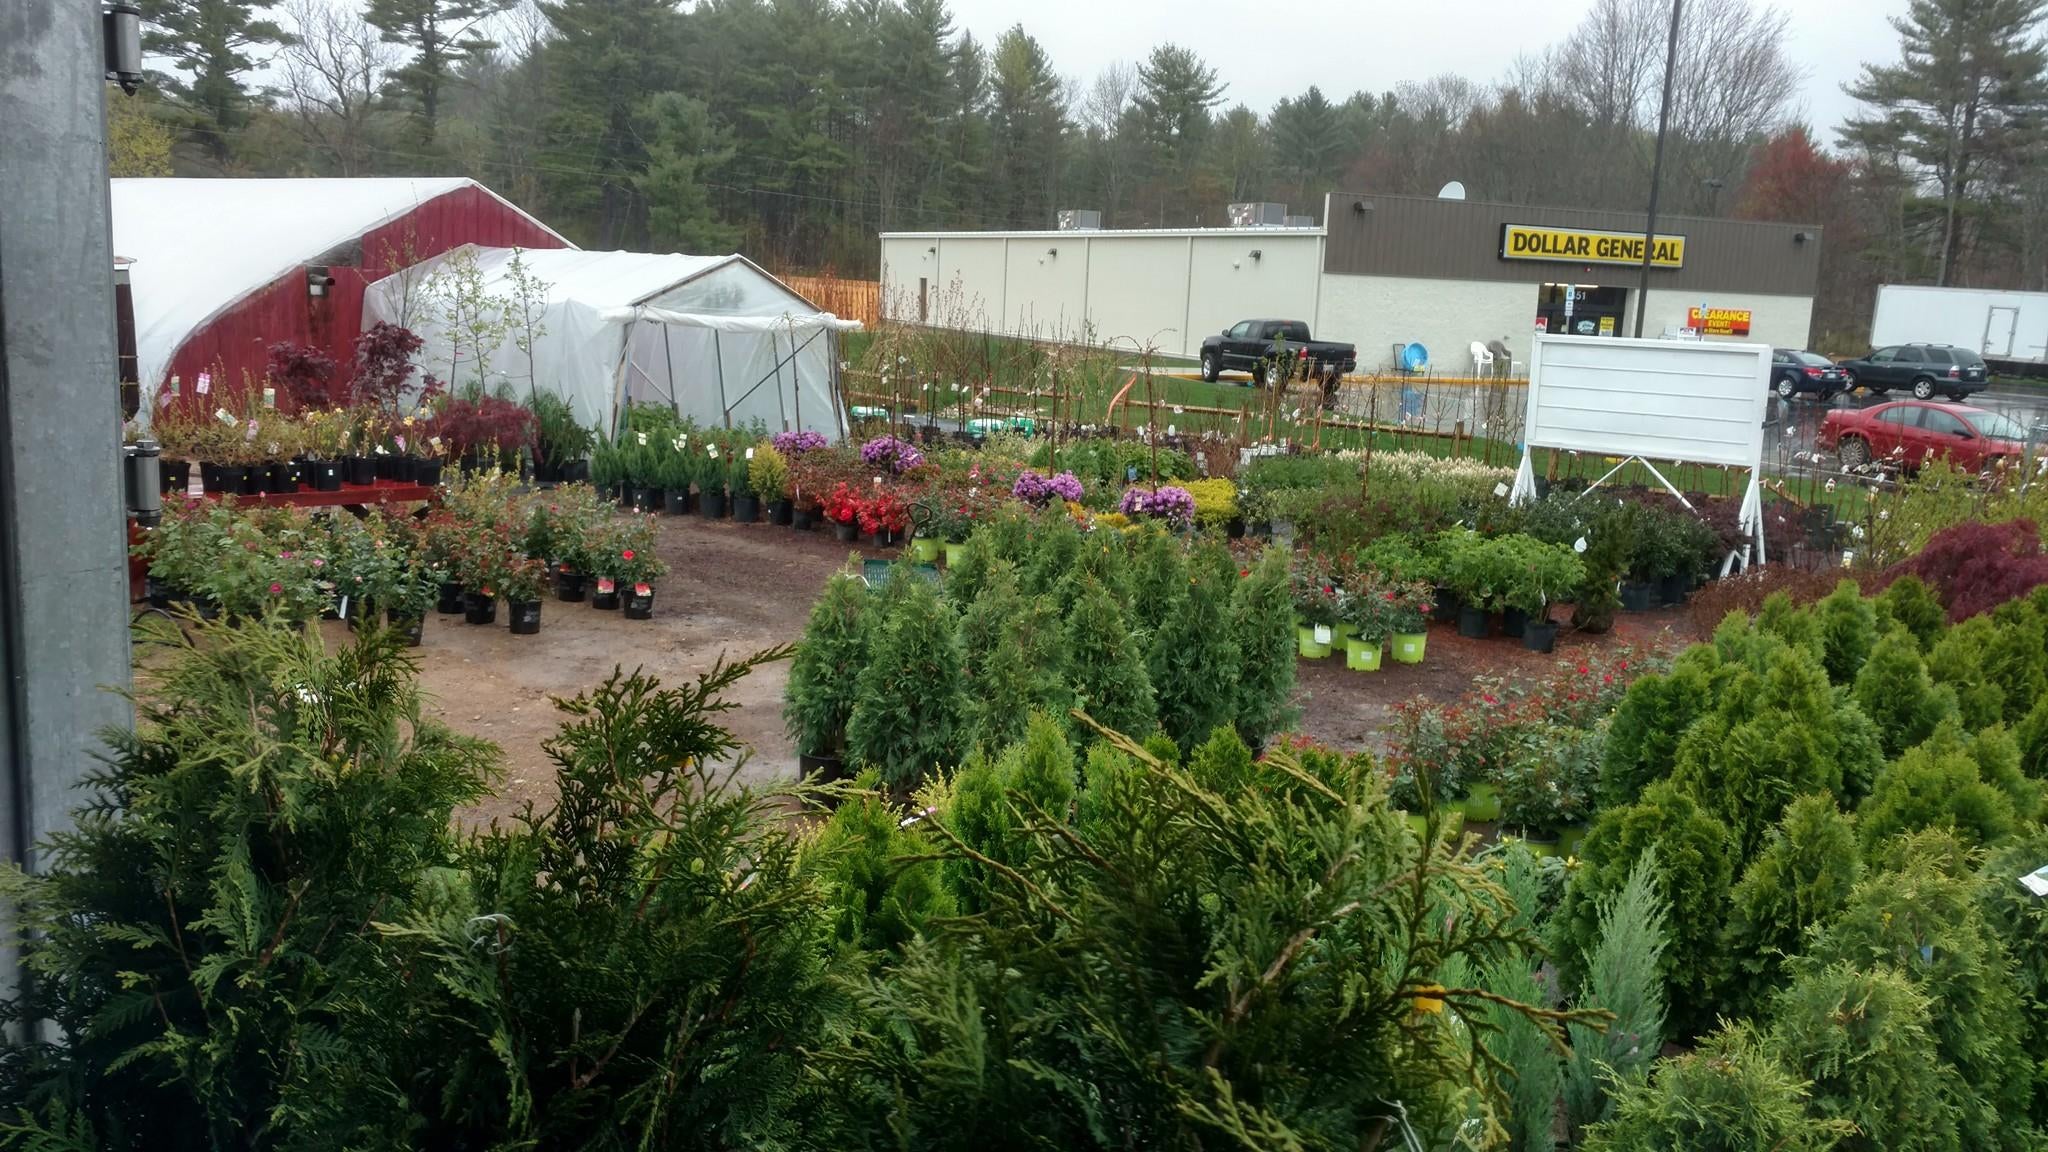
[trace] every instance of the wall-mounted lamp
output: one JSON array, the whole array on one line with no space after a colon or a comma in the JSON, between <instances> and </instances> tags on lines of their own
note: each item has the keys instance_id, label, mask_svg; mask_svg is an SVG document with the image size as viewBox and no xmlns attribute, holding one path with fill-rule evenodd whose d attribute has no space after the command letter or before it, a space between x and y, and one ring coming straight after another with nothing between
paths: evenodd
<instances>
[{"instance_id":1,"label":"wall-mounted lamp","mask_svg":"<svg viewBox=\"0 0 2048 1152\"><path fill-rule=\"evenodd\" d=\"M1794 232L1793 241L1798 244L1803 244L1809 241L1811 237L1809 233L1804 231Z\"/></svg>"},{"instance_id":2,"label":"wall-mounted lamp","mask_svg":"<svg viewBox=\"0 0 2048 1152\"><path fill-rule=\"evenodd\" d=\"M1050 257L1057 257L1058 251L1056 247L1048 248L1046 254Z\"/></svg>"},{"instance_id":3,"label":"wall-mounted lamp","mask_svg":"<svg viewBox=\"0 0 2048 1152\"><path fill-rule=\"evenodd\" d=\"M927 255L936 255L937 249L935 245L927 247Z\"/></svg>"},{"instance_id":4,"label":"wall-mounted lamp","mask_svg":"<svg viewBox=\"0 0 2048 1152\"><path fill-rule=\"evenodd\" d=\"M131 95L137 91L143 79L140 34L142 14L140 8L125 0L116 0L102 10L102 27L105 77L118 83L123 91Z\"/></svg>"},{"instance_id":5,"label":"wall-mounted lamp","mask_svg":"<svg viewBox=\"0 0 2048 1152\"><path fill-rule=\"evenodd\" d=\"M1368 201L1361 199L1353 201L1352 209L1355 213L1364 214L1374 210L1374 205Z\"/></svg>"},{"instance_id":6,"label":"wall-mounted lamp","mask_svg":"<svg viewBox=\"0 0 2048 1152\"><path fill-rule=\"evenodd\" d=\"M1263 254L1261 249L1252 249L1248 254L1250 258L1256 262L1262 259Z\"/></svg>"},{"instance_id":7,"label":"wall-mounted lamp","mask_svg":"<svg viewBox=\"0 0 2048 1152\"><path fill-rule=\"evenodd\" d=\"M325 267L309 266L306 271L309 297L318 298L325 297L336 282Z\"/></svg>"}]
</instances>

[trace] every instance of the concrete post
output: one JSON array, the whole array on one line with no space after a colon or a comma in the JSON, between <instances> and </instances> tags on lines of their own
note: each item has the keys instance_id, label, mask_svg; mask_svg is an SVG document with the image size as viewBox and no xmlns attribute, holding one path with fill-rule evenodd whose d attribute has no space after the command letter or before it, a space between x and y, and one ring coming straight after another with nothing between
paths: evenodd
<instances>
[{"instance_id":1,"label":"concrete post","mask_svg":"<svg viewBox=\"0 0 2048 1152\"><path fill-rule=\"evenodd\" d=\"M76 783L92 766L102 728L133 722L127 702L105 689L130 683L125 538L118 458L120 413L103 103L104 73L100 5L89 0L7 0L0 4L0 674L0 762L6 777L0 796L0 852L33 870L38 840L69 824ZM0 957L0 984L11 991L17 974L15 956Z\"/></svg>"}]
</instances>

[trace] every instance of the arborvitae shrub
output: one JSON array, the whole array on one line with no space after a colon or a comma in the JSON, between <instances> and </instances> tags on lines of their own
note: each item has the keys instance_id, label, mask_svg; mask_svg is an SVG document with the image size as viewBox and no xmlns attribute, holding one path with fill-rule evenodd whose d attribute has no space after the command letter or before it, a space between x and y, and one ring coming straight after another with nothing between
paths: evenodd
<instances>
[{"instance_id":1,"label":"arborvitae shrub","mask_svg":"<svg viewBox=\"0 0 2048 1152\"><path fill-rule=\"evenodd\" d=\"M1889 836L1930 828L1949 828L1971 845L1986 846L1999 842L2014 830L2016 816L2013 798L1983 776L1969 740L1953 716L1942 723L1928 740L1910 749L1879 773L1872 791L1859 808L1859 834L1867 852Z\"/></svg>"},{"instance_id":2,"label":"arborvitae shrub","mask_svg":"<svg viewBox=\"0 0 2048 1152\"><path fill-rule=\"evenodd\" d=\"M1788 644L1806 649L1817 658L1825 658L1826 641L1821 620L1814 611L1795 605L1788 592L1779 591L1766 597L1756 617L1756 629L1783 639Z\"/></svg>"},{"instance_id":3,"label":"arborvitae shrub","mask_svg":"<svg viewBox=\"0 0 2048 1152\"><path fill-rule=\"evenodd\" d=\"M1157 702L1160 727L1182 747L1192 747L1206 740L1216 727L1234 724L1237 713L1240 654L1231 625L1230 602L1237 570L1222 546L1213 542L1199 546L1187 566L1188 586L1175 614L1161 623L1152 639L1147 665Z\"/></svg>"},{"instance_id":4,"label":"arborvitae shrub","mask_svg":"<svg viewBox=\"0 0 2048 1152\"><path fill-rule=\"evenodd\" d=\"M1851 684L1868 656L1876 634L1876 612L1853 581L1843 579L1832 593L1814 606L1811 613L1818 624L1823 660L1829 680L1836 684Z\"/></svg>"},{"instance_id":5,"label":"arborvitae shrub","mask_svg":"<svg viewBox=\"0 0 2048 1152\"><path fill-rule=\"evenodd\" d=\"M888 613L874 623L867 664L859 675L857 700L847 726L847 754L856 766L876 768L890 787L906 792L932 771L956 763L967 740L967 701L961 683L961 657L954 613L929 582L900 571L892 581L895 603L885 605Z\"/></svg>"},{"instance_id":6,"label":"arborvitae shrub","mask_svg":"<svg viewBox=\"0 0 2048 1152\"><path fill-rule=\"evenodd\" d=\"M1928 1056L1934 1044L1931 1022L1934 1005L1893 968L1865 969L1841 962L1825 966L1806 965L1775 1003L1769 1041L1783 1064L1808 1083L1809 1112L1817 1116L1853 1123L1857 1130L1836 1147L1843 1152L1961 1152L1955 1099L1962 1094L1953 1068Z\"/></svg>"},{"instance_id":7,"label":"arborvitae shrub","mask_svg":"<svg viewBox=\"0 0 2048 1152\"><path fill-rule=\"evenodd\" d=\"M963 614L960 623L965 693L971 739L994 750L1004 747L1023 736L1032 709L1042 707L1063 715L1073 702L1067 679L1065 638L1057 609L1049 597L1023 597L1017 592L1014 580L1004 566Z\"/></svg>"},{"instance_id":8,"label":"arborvitae shrub","mask_svg":"<svg viewBox=\"0 0 2048 1152\"><path fill-rule=\"evenodd\" d=\"M1916 640L1901 628L1880 637L1855 682L1852 694L1857 705L1877 725L1886 756L1894 756L1926 739L1942 719L1958 711L1953 688L1935 685L1927 672Z\"/></svg>"},{"instance_id":9,"label":"arborvitae shrub","mask_svg":"<svg viewBox=\"0 0 2048 1152\"><path fill-rule=\"evenodd\" d=\"M1668 776L1675 765L1679 742L1692 722L1714 705L1713 672L1720 664L1713 648L1699 645L1680 655L1667 674L1648 674L1631 683L1611 721L1600 772L1599 795L1602 805L1613 806L1632 803L1648 785Z\"/></svg>"},{"instance_id":10,"label":"arborvitae shrub","mask_svg":"<svg viewBox=\"0 0 2048 1152\"><path fill-rule=\"evenodd\" d=\"M1091 580L1087 582L1066 625L1065 646L1077 706L1109 729L1134 735L1151 733L1157 726L1155 698L1146 662L1146 651L1142 637L1134 633L1111 594Z\"/></svg>"},{"instance_id":11,"label":"arborvitae shrub","mask_svg":"<svg viewBox=\"0 0 2048 1152\"><path fill-rule=\"evenodd\" d=\"M980 596L999 567L1010 568L1011 564L999 554L996 534L986 526L979 526L970 535L963 548L960 561L948 567L943 584L944 598L958 611L963 611Z\"/></svg>"},{"instance_id":12,"label":"arborvitae shrub","mask_svg":"<svg viewBox=\"0 0 2048 1152\"><path fill-rule=\"evenodd\" d=\"M1129 539L1123 532L1098 529L1083 536L1083 544L1070 570L1060 577L1056 597L1064 612L1070 612L1084 590L1086 581L1091 578L1098 583L1128 612L1131 602L1131 564Z\"/></svg>"},{"instance_id":13,"label":"arborvitae shrub","mask_svg":"<svg viewBox=\"0 0 2048 1152\"><path fill-rule=\"evenodd\" d=\"M848 948L872 952L893 952L904 946L931 917L951 915L955 907L936 860L907 861L933 853L934 845L915 826L904 828L901 814L874 791L880 787L880 775L870 769L855 780L860 793L842 799L834 813L803 852L807 869L819 878L836 937Z\"/></svg>"},{"instance_id":14,"label":"arborvitae shrub","mask_svg":"<svg viewBox=\"0 0 2048 1152\"><path fill-rule=\"evenodd\" d=\"M1148 631L1155 631L1180 612L1188 593L1189 581L1188 563L1180 542L1159 527L1148 527L1138 532L1133 548L1131 575L1131 606L1137 622Z\"/></svg>"},{"instance_id":15,"label":"arborvitae shrub","mask_svg":"<svg viewBox=\"0 0 2048 1152\"><path fill-rule=\"evenodd\" d=\"M1959 717L1965 726L1974 729L1998 722L2005 710L2005 691L1989 675L1986 665L1998 628L1988 616L1974 617L1948 629L1927 652L1925 665L1933 683L1951 688L1955 694Z\"/></svg>"},{"instance_id":16,"label":"arborvitae shrub","mask_svg":"<svg viewBox=\"0 0 2048 1152\"><path fill-rule=\"evenodd\" d=\"M1072 518L1062 510L1041 515L1032 528L1032 552L1018 564L1020 588L1027 595L1055 595L1068 575L1078 566L1084 544L1082 534Z\"/></svg>"},{"instance_id":17,"label":"arborvitae shrub","mask_svg":"<svg viewBox=\"0 0 2048 1152\"><path fill-rule=\"evenodd\" d=\"M1846 1122L1812 1116L1803 1079L1777 1060L1769 1044L1753 1028L1739 1023L1727 1025L1702 1040L1697 1050L1660 1062L1649 1078L1621 1083L1611 1119L1593 1128L1582 1147L1591 1152L1826 1152L1851 1130Z\"/></svg>"},{"instance_id":18,"label":"arborvitae shrub","mask_svg":"<svg viewBox=\"0 0 2048 1152\"><path fill-rule=\"evenodd\" d=\"M2005 706L2004 719L2009 723L2017 723L2024 718L2034 702L2048 695L2048 614L2037 608L2031 600L2017 600L1993 610L1992 618L1996 625L1986 650L1984 664L1987 676L2002 689Z\"/></svg>"},{"instance_id":19,"label":"arborvitae shrub","mask_svg":"<svg viewBox=\"0 0 2048 1152\"><path fill-rule=\"evenodd\" d=\"M844 744L846 727L858 696L858 678L868 658L869 597L864 581L844 571L830 578L819 600L813 606L786 683L784 716L787 730L800 752L824 756L837 755Z\"/></svg>"},{"instance_id":20,"label":"arborvitae shrub","mask_svg":"<svg viewBox=\"0 0 2048 1152\"><path fill-rule=\"evenodd\" d=\"M1983 881L1981 904L1992 935L2005 943L2012 959L2024 1010L2023 1050L2036 1056L2048 1048L2048 903L2014 880L2048 863L2048 829L2036 824L1986 854L1978 871ZM2035 1074L2028 1115L2038 1130L2048 1123L2048 1077Z\"/></svg>"},{"instance_id":21,"label":"arborvitae shrub","mask_svg":"<svg viewBox=\"0 0 2048 1152\"><path fill-rule=\"evenodd\" d=\"M1232 592L1230 628L1238 657L1235 719L1239 734L1255 747L1290 724L1296 714L1291 702L1295 686L1295 639L1286 552L1270 546L1237 582Z\"/></svg>"},{"instance_id":22,"label":"arborvitae shrub","mask_svg":"<svg viewBox=\"0 0 2048 1152\"><path fill-rule=\"evenodd\" d=\"M1749 864L1732 892L1727 951L1734 965L1726 999L1732 1015L1750 1015L1766 1005L1779 986L1783 961L1804 951L1806 931L1831 919L1847 902L1864 869L1853 821L1837 809L1833 796L1821 792L1800 797L1789 804L1761 850Z\"/></svg>"},{"instance_id":23,"label":"arborvitae shrub","mask_svg":"<svg viewBox=\"0 0 2048 1152\"><path fill-rule=\"evenodd\" d=\"M1881 635L1894 623L1903 627L1916 638L1923 651L1931 651L1947 624L1945 610L1928 585L1916 575L1904 572L1891 581L1875 599L1875 608L1878 614L1876 632Z\"/></svg>"}]
</instances>

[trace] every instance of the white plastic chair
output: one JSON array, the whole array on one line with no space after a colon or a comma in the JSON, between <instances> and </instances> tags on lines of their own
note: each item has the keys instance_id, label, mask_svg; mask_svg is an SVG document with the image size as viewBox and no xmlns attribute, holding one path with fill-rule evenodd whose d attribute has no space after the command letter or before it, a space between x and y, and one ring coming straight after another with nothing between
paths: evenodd
<instances>
[{"instance_id":1,"label":"white plastic chair","mask_svg":"<svg viewBox=\"0 0 2048 1152\"><path fill-rule=\"evenodd\" d=\"M1480 377L1491 375L1494 355L1483 342L1473 341L1470 345L1470 352L1473 363L1473 376Z\"/></svg>"}]
</instances>

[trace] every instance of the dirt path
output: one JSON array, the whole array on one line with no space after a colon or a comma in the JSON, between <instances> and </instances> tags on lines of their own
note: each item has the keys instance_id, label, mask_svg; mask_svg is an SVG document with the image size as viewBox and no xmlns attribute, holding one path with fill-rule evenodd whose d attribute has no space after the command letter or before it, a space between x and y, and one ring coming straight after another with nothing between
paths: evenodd
<instances>
[{"instance_id":1,"label":"dirt path","mask_svg":"<svg viewBox=\"0 0 2048 1152\"><path fill-rule=\"evenodd\" d=\"M545 808L553 795L553 767L540 746L556 730L560 717L550 698L573 696L602 682L616 667L645 669L660 678L679 682L709 669L720 656L736 657L798 640L811 604L850 549L822 531L802 533L763 524L743 526L691 517L661 518L659 552L672 571L659 585L654 620L638 622L585 605L546 601L539 636L513 637L502 622L492 627L468 626L460 616L430 616L420 657L429 712L458 730L493 740L504 750L505 778L496 797L463 814L479 823L516 813L529 800ZM1448 625L1431 628L1426 662L1411 666L1388 661L1376 674L1347 671L1341 656L1298 663L1300 730L1322 743L1342 749L1376 748L1394 705L1416 695L1449 700L1466 691L1476 674L1537 673L1581 646L1648 640L1668 626L1683 634L1687 626L1680 610L1623 617L1615 634L1604 637L1560 637L1556 657L1526 652L1516 640L1464 640ZM796 751L782 730L781 697L789 666L783 662L761 668L738 684L723 722L753 749L740 777L759 784L796 778Z\"/></svg>"}]
</instances>

